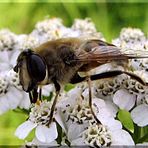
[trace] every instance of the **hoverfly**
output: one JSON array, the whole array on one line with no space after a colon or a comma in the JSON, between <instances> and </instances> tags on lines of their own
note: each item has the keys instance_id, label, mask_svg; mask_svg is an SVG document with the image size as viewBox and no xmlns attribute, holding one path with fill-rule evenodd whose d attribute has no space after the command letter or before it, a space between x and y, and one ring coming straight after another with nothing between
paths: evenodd
<instances>
[{"instance_id":1,"label":"hoverfly","mask_svg":"<svg viewBox=\"0 0 148 148\"><path fill-rule=\"evenodd\" d=\"M146 85L141 78L134 74L126 71L119 70L109 71L97 74L81 77L78 72L87 72L99 66L104 64L113 62L126 68L129 59L140 58L146 58L148 57L137 56L132 54L128 54L122 53L120 49L113 45L103 41L95 39L88 39L86 40L78 38L63 38L58 40L49 41L32 50L29 49L22 52L18 57L16 66L14 67L14 71L19 73L20 84L22 85L24 91L29 92L31 102L34 103L36 102L38 97L41 98L41 88L38 94L38 87L42 85L46 85L52 83L54 84L56 91L56 96L55 96L51 110L51 121L53 114L58 96L62 85L69 83L75 84L83 81L87 81L89 85L89 104L92 112L95 118L95 115L92 109L92 105L91 88L90 84L91 80L96 80L105 78L114 77L118 75L125 74L129 75L131 78L135 79L144 85Z\"/></svg>"}]
</instances>

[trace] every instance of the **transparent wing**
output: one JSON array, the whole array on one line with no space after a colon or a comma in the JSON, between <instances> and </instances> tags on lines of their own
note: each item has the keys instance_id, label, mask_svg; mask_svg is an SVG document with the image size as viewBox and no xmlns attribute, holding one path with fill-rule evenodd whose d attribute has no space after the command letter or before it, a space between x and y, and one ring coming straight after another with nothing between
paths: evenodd
<instances>
[{"instance_id":1,"label":"transparent wing","mask_svg":"<svg viewBox=\"0 0 148 148\"><path fill-rule=\"evenodd\" d=\"M109 62L117 60L123 60L139 58L148 58L148 54L145 54L144 52L144 56L142 55L143 53L140 55L125 53L121 52L121 50L117 47L113 45L100 40L90 40L83 44L80 48L81 48L80 51L83 51L77 54L78 59L77 60L81 62L91 62L96 61L103 64L107 62Z\"/></svg>"}]
</instances>

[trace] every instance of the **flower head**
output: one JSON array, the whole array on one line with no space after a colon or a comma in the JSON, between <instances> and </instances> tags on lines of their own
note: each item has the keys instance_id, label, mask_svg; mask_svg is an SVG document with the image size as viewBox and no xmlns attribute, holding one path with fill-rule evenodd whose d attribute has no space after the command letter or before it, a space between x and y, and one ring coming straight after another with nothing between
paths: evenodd
<instances>
[{"instance_id":1,"label":"flower head","mask_svg":"<svg viewBox=\"0 0 148 148\"><path fill-rule=\"evenodd\" d=\"M17 36L13 33L9 31L11 30L5 29L4 29L0 31L0 51L7 50L12 50L14 46L17 42L16 38Z\"/></svg>"},{"instance_id":2,"label":"flower head","mask_svg":"<svg viewBox=\"0 0 148 148\"><path fill-rule=\"evenodd\" d=\"M49 123L51 108L51 102L49 102L45 100L46 101L43 101L38 104L37 103L32 106L31 111L29 115L29 117L27 121L26 121L18 127L15 133L15 135L21 139L25 139L31 131L35 128L36 128L35 133L37 139L41 142L46 143L50 143L56 139L58 135L57 133L56 124L57 123L53 122L50 125Z\"/></svg>"}]
</instances>

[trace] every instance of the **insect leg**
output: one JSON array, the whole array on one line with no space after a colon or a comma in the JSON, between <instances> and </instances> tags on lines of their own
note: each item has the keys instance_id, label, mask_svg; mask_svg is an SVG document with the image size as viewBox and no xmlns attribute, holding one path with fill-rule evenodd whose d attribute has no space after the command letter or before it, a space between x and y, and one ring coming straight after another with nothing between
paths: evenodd
<instances>
[{"instance_id":1,"label":"insect leg","mask_svg":"<svg viewBox=\"0 0 148 148\"><path fill-rule=\"evenodd\" d=\"M71 84L74 84L79 83L85 81L87 77L80 77L77 72L70 81Z\"/></svg>"},{"instance_id":2,"label":"insect leg","mask_svg":"<svg viewBox=\"0 0 148 148\"><path fill-rule=\"evenodd\" d=\"M131 77L131 78L136 80L143 85L146 85L146 83L138 76L133 73L128 72L119 70L113 70L115 71L110 71L104 72L99 74L91 75L91 80L96 80L100 79L113 77L123 74L125 74Z\"/></svg>"},{"instance_id":3,"label":"insect leg","mask_svg":"<svg viewBox=\"0 0 148 148\"><path fill-rule=\"evenodd\" d=\"M34 88L33 90L29 92L29 96L31 104L32 103L36 103L38 98L38 95L37 88Z\"/></svg>"},{"instance_id":4,"label":"insect leg","mask_svg":"<svg viewBox=\"0 0 148 148\"><path fill-rule=\"evenodd\" d=\"M39 88L34 88L32 92L33 99L33 103L36 103L38 98L38 94L37 89Z\"/></svg>"},{"instance_id":5,"label":"insect leg","mask_svg":"<svg viewBox=\"0 0 148 148\"><path fill-rule=\"evenodd\" d=\"M32 94L33 93L29 92L30 103L32 104L33 103L33 99Z\"/></svg>"},{"instance_id":6,"label":"insect leg","mask_svg":"<svg viewBox=\"0 0 148 148\"><path fill-rule=\"evenodd\" d=\"M88 77L87 82L88 82L89 92L89 106L91 110L91 112L98 124L102 124L101 123L96 116L93 110L92 101L92 96L91 85L91 81L90 77Z\"/></svg>"},{"instance_id":7,"label":"insect leg","mask_svg":"<svg viewBox=\"0 0 148 148\"><path fill-rule=\"evenodd\" d=\"M39 91L39 100L43 99L42 98L41 95L42 97L42 88L40 86Z\"/></svg>"},{"instance_id":8,"label":"insect leg","mask_svg":"<svg viewBox=\"0 0 148 148\"><path fill-rule=\"evenodd\" d=\"M55 97L51 108L50 117L48 124L49 125L52 121L53 116L56 104L58 96L60 92L60 90L61 88L59 83L55 80L53 82L55 86L56 92L56 96Z\"/></svg>"},{"instance_id":9,"label":"insect leg","mask_svg":"<svg viewBox=\"0 0 148 148\"><path fill-rule=\"evenodd\" d=\"M115 70L113 71L109 71L97 74L91 75L90 74L90 78L93 82L93 80L97 80L101 79L114 77L119 75L124 74L128 75L133 79L137 80L139 82L143 85L147 85L141 78L133 73L128 72L119 70ZM86 77L81 77L76 73L71 80L70 83L74 84L82 82L86 80L88 78Z\"/></svg>"}]
</instances>

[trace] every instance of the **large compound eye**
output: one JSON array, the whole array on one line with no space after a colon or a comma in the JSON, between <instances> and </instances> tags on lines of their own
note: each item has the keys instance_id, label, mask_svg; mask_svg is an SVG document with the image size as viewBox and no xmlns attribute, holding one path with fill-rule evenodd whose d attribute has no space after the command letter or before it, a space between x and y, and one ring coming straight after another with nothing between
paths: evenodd
<instances>
[{"instance_id":1,"label":"large compound eye","mask_svg":"<svg viewBox=\"0 0 148 148\"><path fill-rule=\"evenodd\" d=\"M34 81L39 82L43 80L44 80L44 79L46 75L46 66L43 60L39 55L33 54L28 57L27 58L27 68L30 76Z\"/></svg>"}]
</instances>

